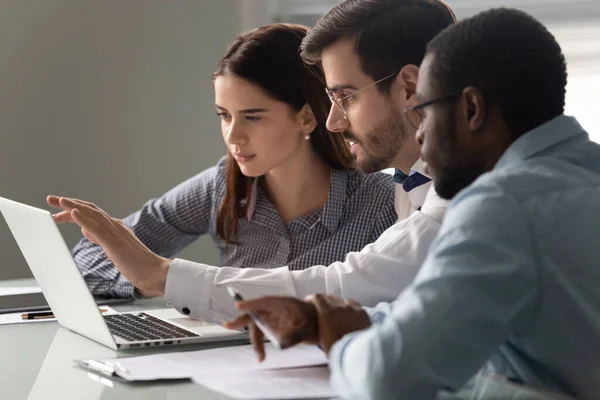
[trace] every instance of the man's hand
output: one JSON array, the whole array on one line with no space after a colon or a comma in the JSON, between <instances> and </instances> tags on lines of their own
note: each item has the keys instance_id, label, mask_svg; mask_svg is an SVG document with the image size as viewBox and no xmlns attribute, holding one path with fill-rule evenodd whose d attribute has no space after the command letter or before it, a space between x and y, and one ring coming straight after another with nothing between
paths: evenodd
<instances>
[{"instance_id":1,"label":"man's hand","mask_svg":"<svg viewBox=\"0 0 600 400\"><path fill-rule=\"evenodd\" d=\"M132 231L119 220L110 216L94 204L89 202L65 197L48 196L47 201L50 206L64 210L52 216L56 223L74 223L80 226L83 234L86 238L103 248L108 257L119 271L138 289L139 293L145 296L159 296L164 294L167 274L171 260L158 256L150 250L134 235Z\"/></svg>"},{"instance_id":2,"label":"man's hand","mask_svg":"<svg viewBox=\"0 0 600 400\"><path fill-rule=\"evenodd\" d=\"M272 331L279 340L283 348L290 347L301 342L318 344L317 327L317 318L315 306L292 297L264 297L236 303L238 309L245 312L255 312ZM247 326L249 328L251 341L260 361L264 360L265 356L264 343L264 335L256 326L249 315L245 314L235 320L226 322L224 326L230 329L239 329Z\"/></svg>"},{"instance_id":3,"label":"man's hand","mask_svg":"<svg viewBox=\"0 0 600 400\"><path fill-rule=\"evenodd\" d=\"M352 300L345 300L334 296L316 295L309 297L305 302L292 297L265 297L236 303L236 307L241 311L257 313L264 323L270 327L284 348L290 347L301 342L312 344L319 344L328 355L332 345L348 333L368 328L371 324L368 316L358 303ZM250 330L250 338L260 361L264 360L265 356L264 345L264 335L255 325L249 315L245 314L235 320L224 323L226 328L233 329L239 329L247 325Z\"/></svg>"},{"instance_id":4,"label":"man's hand","mask_svg":"<svg viewBox=\"0 0 600 400\"><path fill-rule=\"evenodd\" d=\"M337 296L316 294L307 298L307 302L313 304L317 310L318 320L318 328L319 344L328 356L332 346L346 334L368 328L371 324L370 319L367 314L357 302L353 300L342 299Z\"/></svg>"}]
</instances>

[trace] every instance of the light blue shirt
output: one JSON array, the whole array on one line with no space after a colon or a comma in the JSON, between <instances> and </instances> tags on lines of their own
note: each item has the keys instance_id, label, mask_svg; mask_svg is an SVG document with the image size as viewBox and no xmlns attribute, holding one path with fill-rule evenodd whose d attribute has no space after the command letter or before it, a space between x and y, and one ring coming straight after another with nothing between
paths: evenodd
<instances>
[{"instance_id":1,"label":"light blue shirt","mask_svg":"<svg viewBox=\"0 0 600 400\"><path fill-rule=\"evenodd\" d=\"M574 118L560 116L522 136L510 146L493 169L457 195L450 204L442 227L413 283L391 304L381 304L369 310L373 323L372 328L345 336L331 349L330 362L332 383L342 397L362 399L431 399L440 389L457 390L483 366L485 371L503 374L532 386L554 390L580 398L596 398L600 392L600 146L592 142Z\"/></svg>"}]
</instances>

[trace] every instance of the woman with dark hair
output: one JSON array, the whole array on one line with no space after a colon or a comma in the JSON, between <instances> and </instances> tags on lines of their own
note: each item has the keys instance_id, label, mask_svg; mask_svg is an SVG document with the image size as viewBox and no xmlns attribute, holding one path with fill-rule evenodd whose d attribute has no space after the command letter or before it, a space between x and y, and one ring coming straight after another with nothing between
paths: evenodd
<instances>
[{"instance_id":1,"label":"woman with dark hair","mask_svg":"<svg viewBox=\"0 0 600 400\"><path fill-rule=\"evenodd\" d=\"M353 170L353 157L342 136L326 131L326 120L331 104L326 93L323 75L319 67L304 65L299 55L299 47L308 30L303 25L271 24L238 36L220 61L214 73L215 104L228 154L214 166L189 179L161 196L146 203L142 209L120 221L102 212L107 222L128 239L130 261L152 273L152 264L172 257L202 235L209 234L220 251L220 265L242 268L274 268L285 266L291 270L301 270L319 264L324 265L343 260L348 252L359 250L373 241L396 220L393 183L390 177L380 173L365 175ZM113 264L110 246L81 229L85 237L74 247L74 256L92 293L127 297L136 293L147 296L163 294L135 287ZM47 203L66 210L54 215L57 222L77 222L77 212L70 212L74 203L100 210L91 203L50 196ZM176 259L169 261L170 269L189 268L191 263ZM127 242L115 237L122 244Z\"/></svg>"}]
</instances>

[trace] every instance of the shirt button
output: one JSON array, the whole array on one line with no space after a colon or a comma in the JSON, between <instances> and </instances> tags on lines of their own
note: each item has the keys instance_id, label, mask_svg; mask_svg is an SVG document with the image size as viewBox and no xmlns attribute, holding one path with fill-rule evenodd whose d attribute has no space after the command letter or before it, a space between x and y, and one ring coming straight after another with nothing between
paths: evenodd
<instances>
[{"instance_id":1,"label":"shirt button","mask_svg":"<svg viewBox=\"0 0 600 400\"><path fill-rule=\"evenodd\" d=\"M183 307L182 312L183 314L188 315L190 314L190 309L187 307Z\"/></svg>"}]
</instances>

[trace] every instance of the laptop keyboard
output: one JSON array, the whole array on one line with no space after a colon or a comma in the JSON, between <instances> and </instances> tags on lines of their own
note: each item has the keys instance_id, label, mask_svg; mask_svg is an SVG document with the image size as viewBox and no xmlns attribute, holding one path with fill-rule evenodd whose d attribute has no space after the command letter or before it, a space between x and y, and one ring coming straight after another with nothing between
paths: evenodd
<instances>
[{"instance_id":1,"label":"laptop keyboard","mask_svg":"<svg viewBox=\"0 0 600 400\"><path fill-rule=\"evenodd\" d=\"M190 331L180 328L167 322L145 313L140 313L136 315L130 314L120 314L103 316L112 334L130 341L137 341L197 337L198 335Z\"/></svg>"}]
</instances>

